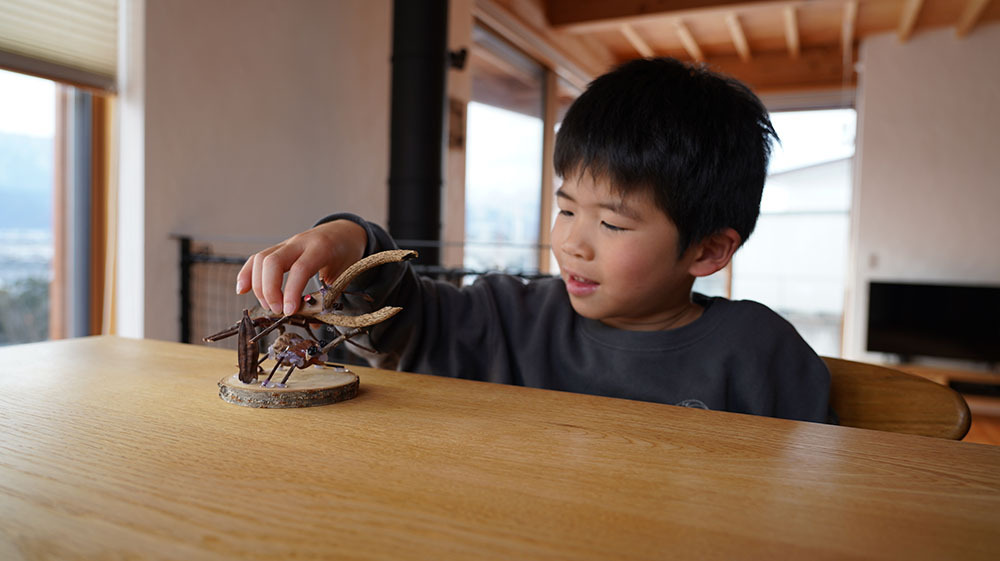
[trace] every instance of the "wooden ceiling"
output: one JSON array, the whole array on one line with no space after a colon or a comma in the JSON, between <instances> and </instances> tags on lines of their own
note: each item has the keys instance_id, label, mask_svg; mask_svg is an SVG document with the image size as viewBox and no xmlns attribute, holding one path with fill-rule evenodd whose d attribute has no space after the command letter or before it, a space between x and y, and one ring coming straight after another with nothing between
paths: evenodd
<instances>
[{"instance_id":1,"label":"wooden ceiling","mask_svg":"<svg viewBox=\"0 0 1000 561\"><path fill-rule=\"evenodd\" d=\"M891 32L904 44L925 31L952 28L958 42L984 23L1000 20L1000 0L562 0L496 0L521 14L536 8L545 20L537 22L536 29L558 44L571 47L569 51L586 69L646 56L669 56L708 63L711 67L741 79L760 92L852 87L856 80L855 64L859 42L870 35Z\"/></svg>"}]
</instances>

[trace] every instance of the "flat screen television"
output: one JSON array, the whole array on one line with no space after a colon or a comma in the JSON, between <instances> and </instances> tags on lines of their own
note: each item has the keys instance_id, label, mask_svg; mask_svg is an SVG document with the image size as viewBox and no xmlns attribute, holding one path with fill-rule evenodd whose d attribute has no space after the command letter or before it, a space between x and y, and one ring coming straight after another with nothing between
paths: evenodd
<instances>
[{"instance_id":1,"label":"flat screen television","mask_svg":"<svg viewBox=\"0 0 1000 561\"><path fill-rule=\"evenodd\" d=\"M869 289L867 347L869 351L896 354L907 360L915 356L950 358L995 363L1000 362L1000 286L986 286L880 282L870 282Z\"/></svg>"}]
</instances>

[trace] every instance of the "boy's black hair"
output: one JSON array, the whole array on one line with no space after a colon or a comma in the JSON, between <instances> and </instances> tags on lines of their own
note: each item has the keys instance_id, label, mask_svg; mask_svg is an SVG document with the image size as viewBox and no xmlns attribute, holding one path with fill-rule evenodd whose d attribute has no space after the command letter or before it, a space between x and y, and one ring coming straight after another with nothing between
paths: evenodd
<instances>
[{"instance_id":1,"label":"boy's black hair","mask_svg":"<svg viewBox=\"0 0 1000 561\"><path fill-rule=\"evenodd\" d=\"M555 171L564 178L587 172L610 181L612 188L621 193L649 191L658 207L672 220L679 232L680 251L727 227L735 228L744 242L755 227L773 138L777 137L762 103L745 85L731 78L669 58L635 59L594 80L568 110L557 135L554 158Z\"/></svg>"}]
</instances>

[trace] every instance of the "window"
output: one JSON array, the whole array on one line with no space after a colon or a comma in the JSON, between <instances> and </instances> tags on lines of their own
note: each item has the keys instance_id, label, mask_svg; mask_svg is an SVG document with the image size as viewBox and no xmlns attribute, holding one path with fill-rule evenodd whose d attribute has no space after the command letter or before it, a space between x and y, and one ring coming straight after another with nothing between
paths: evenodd
<instances>
[{"instance_id":1,"label":"window","mask_svg":"<svg viewBox=\"0 0 1000 561\"><path fill-rule=\"evenodd\" d=\"M0 71L0 345L102 332L104 298L110 162L109 144L110 94L116 88L119 0L90 0L86 2L0 0L0 66L17 72ZM131 3L123 3L123 13L135 16Z\"/></svg>"},{"instance_id":2,"label":"window","mask_svg":"<svg viewBox=\"0 0 1000 561\"><path fill-rule=\"evenodd\" d=\"M467 113L466 147L464 267L473 271L502 270L530 275L551 273L556 268L550 252L548 232L554 215L553 186L556 181L551 163L555 134L562 116L581 90L546 66L524 53L481 25L473 27L473 46L470 59L472 94Z\"/></svg>"},{"instance_id":3,"label":"window","mask_svg":"<svg viewBox=\"0 0 1000 561\"><path fill-rule=\"evenodd\" d=\"M38 341L49 339L49 286L53 276L52 266L54 253L53 232L54 173L56 112L56 85L48 80L0 70L0 345Z\"/></svg>"},{"instance_id":4,"label":"window","mask_svg":"<svg viewBox=\"0 0 1000 561\"><path fill-rule=\"evenodd\" d=\"M731 269L731 298L757 300L788 319L819 355L840 356L846 272L848 257L853 158L855 146L856 112L852 109L824 110L772 113L771 118L781 140L775 147L761 205L761 214L753 235L735 255ZM726 285L715 278L695 288L723 295L719 288Z\"/></svg>"},{"instance_id":5,"label":"window","mask_svg":"<svg viewBox=\"0 0 1000 561\"><path fill-rule=\"evenodd\" d=\"M0 344L24 343L48 339L101 333L104 329L106 247L109 205L108 98L48 80L0 70Z\"/></svg>"},{"instance_id":6,"label":"window","mask_svg":"<svg viewBox=\"0 0 1000 561\"><path fill-rule=\"evenodd\" d=\"M544 67L478 25L473 31L474 47L471 52L472 98L468 106L467 121L464 267L477 271L502 270L521 272L537 272L542 188Z\"/></svg>"}]
</instances>

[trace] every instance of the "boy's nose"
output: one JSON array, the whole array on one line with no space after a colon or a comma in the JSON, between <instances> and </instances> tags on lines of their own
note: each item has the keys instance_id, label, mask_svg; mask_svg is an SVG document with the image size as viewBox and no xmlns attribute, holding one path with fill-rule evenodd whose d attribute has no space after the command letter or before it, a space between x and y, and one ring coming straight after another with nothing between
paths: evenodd
<instances>
[{"instance_id":1,"label":"boy's nose","mask_svg":"<svg viewBox=\"0 0 1000 561\"><path fill-rule=\"evenodd\" d=\"M591 244L588 243L585 236L579 230L575 225L565 229L565 235L560 242L560 248L564 254L568 255L577 259L588 260L593 258L593 250Z\"/></svg>"}]
</instances>

